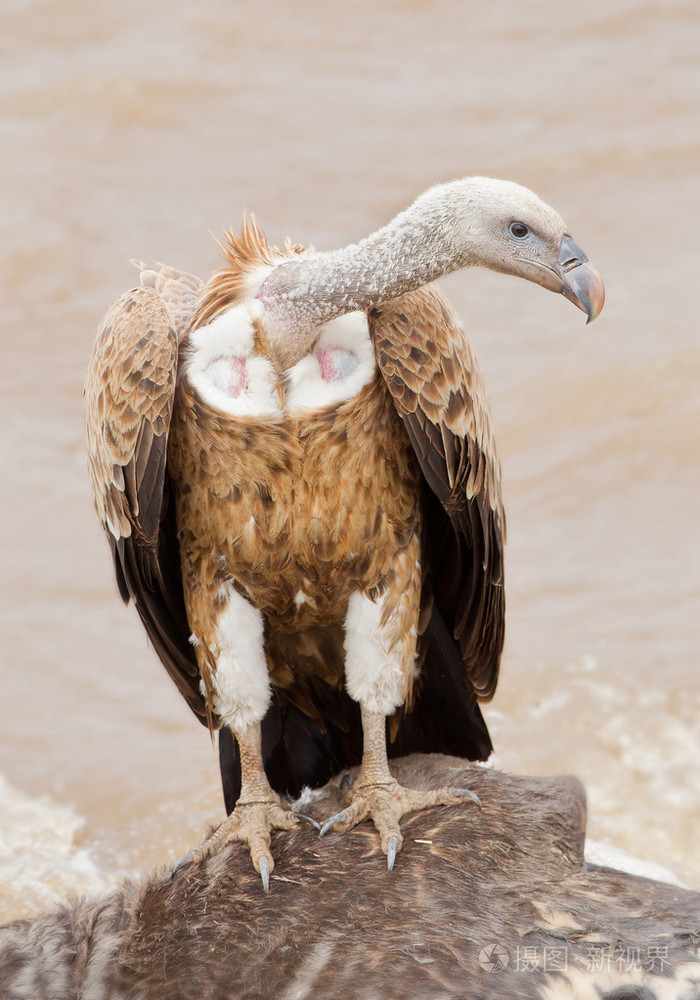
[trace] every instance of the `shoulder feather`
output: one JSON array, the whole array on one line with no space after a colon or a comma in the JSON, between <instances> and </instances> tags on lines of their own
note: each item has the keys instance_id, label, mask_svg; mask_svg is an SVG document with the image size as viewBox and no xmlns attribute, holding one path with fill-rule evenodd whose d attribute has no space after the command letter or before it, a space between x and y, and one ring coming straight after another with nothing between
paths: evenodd
<instances>
[{"instance_id":1,"label":"shoulder feather","mask_svg":"<svg viewBox=\"0 0 700 1000\"><path fill-rule=\"evenodd\" d=\"M171 318L158 293L153 288L138 288L122 295L106 314L97 336L88 369L85 388L88 464L97 513L106 529L116 538L127 537L135 530L151 539L157 526L165 460L165 445L171 416L177 366L178 342Z\"/></svg>"},{"instance_id":2,"label":"shoulder feather","mask_svg":"<svg viewBox=\"0 0 700 1000\"><path fill-rule=\"evenodd\" d=\"M132 263L140 270L140 284L142 288L150 288L157 292L161 302L165 306L180 343L191 326L198 307L199 298L205 283L198 277L170 266L155 262L150 265L133 259Z\"/></svg>"}]
</instances>

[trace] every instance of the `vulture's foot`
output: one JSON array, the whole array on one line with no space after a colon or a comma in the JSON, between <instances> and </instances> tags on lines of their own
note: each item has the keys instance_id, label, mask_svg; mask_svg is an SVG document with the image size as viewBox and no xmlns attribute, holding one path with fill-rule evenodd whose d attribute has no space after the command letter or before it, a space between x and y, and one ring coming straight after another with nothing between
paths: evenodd
<instances>
[{"instance_id":1,"label":"vulture's foot","mask_svg":"<svg viewBox=\"0 0 700 1000\"><path fill-rule=\"evenodd\" d=\"M406 813L439 805L458 805L470 800L481 807L479 799L473 792L462 788L443 788L431 790L417 790L404 787L395 780L363 783L361 776L353 787L351 802L345 809L330 817L321 828L320 835L324 835L332 829L342 832L348 831L365 819L371 819L380 835L382 851L387 855L388 870L393 870L396 854L401 850L403 839L400 830L400 819Z\"/></svg>"},{"instance_id":2,"label":"vulture's foot","mask_svg":"<svg viewBox=\"0 0 700 1000\"><path fill-rule=\"evenodd\" d=\"M293 812L281 802L277 796L272 793L274 797L257 801L238 802L233 811L204 843L176 863L173 872L184 865L199 862L216 850L234 841L244 842L248 847L255 870L260 874L265 892L269 891L270 874L274 868L274 860L270 851L271 833L275 829L290 830L298 828L300 819L307 818Z\"/></svg>"}]
</instances>

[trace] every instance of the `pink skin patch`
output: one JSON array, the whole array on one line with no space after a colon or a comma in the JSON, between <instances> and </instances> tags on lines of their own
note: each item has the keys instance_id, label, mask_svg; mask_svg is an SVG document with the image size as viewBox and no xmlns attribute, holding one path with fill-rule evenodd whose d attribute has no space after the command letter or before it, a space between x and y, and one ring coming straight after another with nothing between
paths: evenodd
<instances>
[{"instance_id":1,"label":"pink skin patch","mask_svg":"<svg viewBox=\"0 0 700 1000\"><path fill-rule=\"evenodd\" d=\"M237 398L246 390L247 384L245 369L245 359L237 357L231 359L229 364L230 374L226 390L227 394L233 398Z\"/></svg>"},{"instance_id":2,"label":"pink skin patch","mask_svg":"<svg viewBox=\"0 0 700 1000\"><path fill-rule=\"evenodd\" d=\"M206 368L206 378L218 389L235 400L247 390L247 381L245 367L245 359L240 357L219 357Z\"/></svg>"},{"instance_id":3,"label":"pink skin patch","mask_svg":"<svg viewBox=\"0 0 700 1000\"><path fill-rule=\"evenodd\" d=\"M340 348L332 349L320 348L315 352L320 367L322 379L326 382L338 381L352 374L360 364L354 353Z\"/></svg>"}]
</instances>

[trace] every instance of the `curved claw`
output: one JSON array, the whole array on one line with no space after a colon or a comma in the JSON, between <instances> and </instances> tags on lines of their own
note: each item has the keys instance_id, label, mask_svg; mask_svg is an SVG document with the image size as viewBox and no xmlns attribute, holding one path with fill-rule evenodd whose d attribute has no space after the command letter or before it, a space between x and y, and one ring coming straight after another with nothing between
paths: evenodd
<instances>
[{"instance_id":1,"label":"curved claw","mask_svg":"<svg viewBox=\"0 0 700 1000\"><path fill-rule=\"evenodd\" d=\"M261 855L258 860L259 869L259 873L261 877L264 890L267 894L269 892L270 878L270 868L268 859L266 855Z\"/></svg>"},{"instance_id":2,"label":"curved claw","mask_svg":"<svg viewBox=\"0 0 700 1000\"><path fill-rule=\"evenodd\" d=\"M171 872L171 876L174 875L177 870L190 864L194 860L194 856L193 852L189 852L189 853L180 858L174 865Z\"/></svg>"},{"instance_id":3,"label":"curved claw","mask_svg":"<svg viewBox=\"0 0 700 1000\"><path fill-rule=\"evenodd\" d=\"M481 810L482 808L481 801L477 795L469 789L463 788L455 788L453 792L461 797L467 798L474 802Z\"/></svg>"},{"instance_id":4,"label":"curved claw","mask_svg":"<svg viewBox=\"0 0 700 1000\"><path fill-rule=\"evenodd\" d=\"M347 821L348 815L346 810L342 810L329 818L320 829L319 836L322 837L333 828L336 822L343 821Z\"/></svg>"},{"instance_id":5,"label":"curved claw","mask_svg":"<svg viewBox=\"0 0 700 1000\"><path fill-rule=\"evenodd\" d=\"M321 826L316 820L309 816L305 814L298 812L293 812L294 817L304 822L308 823L311 827L317 831L321 832Z\"/></svg>"},{"instance_id":6,"label":"curved claw","mask_svg":"<svg viewBox=\"0 0 700 1000\"><path fill-rule=\"evenodd\" d=\"M394 867L397 851L397 836L390 836L387 849L387 865L388 871L392 871Z\"/></svg>"},{"instance_id":7,"label":"curved claw","mask_svg":"<svg viewBox=\"0 0 700 1000\"><path fill-rule=\"evenodd\" d=\"M357 775L348 773L345 773L341 779L340 784L340 790L344 792L350 790L353 786L357 779Z\"/></svg>"}]
</instances>

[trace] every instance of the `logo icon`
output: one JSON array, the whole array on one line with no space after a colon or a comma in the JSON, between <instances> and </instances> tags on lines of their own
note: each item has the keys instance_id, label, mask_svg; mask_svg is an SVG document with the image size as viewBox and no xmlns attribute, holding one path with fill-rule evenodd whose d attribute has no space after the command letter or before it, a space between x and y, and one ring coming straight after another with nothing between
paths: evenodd
<instances>
[{"instance_id":1,"label":"logo icon","mask_svg":"<svg viewBox=\"0 0 700 1000\"><path fill-rule=\"evenodd\" d=\"M509 963L509 954L506 948L502 944L495 943L483 948L480 953L478 960L481 968L490 973L496 973L503 972L507 967Z\"/></svg>"}]
</instances>

